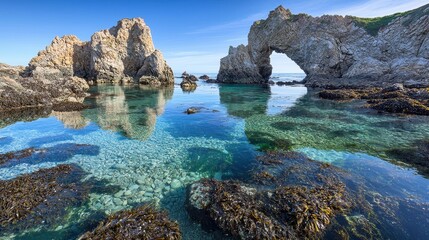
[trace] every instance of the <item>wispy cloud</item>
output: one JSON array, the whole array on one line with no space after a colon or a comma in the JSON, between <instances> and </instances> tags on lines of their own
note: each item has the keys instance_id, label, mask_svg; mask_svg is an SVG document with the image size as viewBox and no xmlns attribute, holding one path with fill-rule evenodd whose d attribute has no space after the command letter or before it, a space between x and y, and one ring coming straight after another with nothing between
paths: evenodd
<instances>
[{"instance_id":1,"label":"wispy cloud","mask_svg":"<svg viewBox=\"0 0 429 240\"><path fill-rule=\"evenodd\" d=\"M375 17L389 15L394 13L401 12L414 9L426 4L428 4L428 0L409 0L398 3L398 0L368 0L366 2L341 9L338 9L328 12L328 14L350 15L354 16L365 17Z\"/></svg>"},{"instance_id":2,"label":"wispy cloud","mask_svg":"<svg viewBox=\"0 0 429 240\"><path fill-rule=\"evenodd\" d=\"M209 33L213 33L222 31L235 29L242 28L246 28L246 29L250 28L251 24L255 21L262 18L265 18L267 13L263 12L259 13L253 14L245 18L238 20L225 23L217 25L210 26L200 29L199 29L186 33L191 35L198 34Z\"/></svg>"}]
</instances>

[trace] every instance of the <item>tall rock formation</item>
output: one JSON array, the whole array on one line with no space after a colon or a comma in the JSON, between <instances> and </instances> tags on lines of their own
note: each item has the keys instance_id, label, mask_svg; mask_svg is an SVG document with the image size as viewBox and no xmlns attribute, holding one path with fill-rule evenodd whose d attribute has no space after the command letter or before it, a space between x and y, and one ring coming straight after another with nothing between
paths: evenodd
<instances>
[{"instance_id":1,"label":"tall rock formation","mask_svg":"<svg viewBox=\"0 0 429 240\"><path fill-rule=\"evenodd\" d=\"M266 83L272 72L272 67L270 63L270 56L273 51L286 54L307 74L306 81L308 86L343 86L380 85L388 83L403 82L409 80L424 81L429 78L429 4L417 9L380 18L366 19L348 16L330 16L314 17L304 14L295 15L281 6L271 12L266 20L257 21L252 25L248 38L248 46L231 47L228 56L222 58L218 78L218 82L243 83Z\"/></svg>"},{"instance_id":2,"label":"tall rock formation","mask_svg":"<svg viewBox=\"0 0 429 240\"><path fill-rule=\"evenodd\" d=\"M76 110L78 105L82 103L89 87L86 80L94 80L98 82L137 82L154 86L174 84L173 72L164 59L162 53L155 49L149 28L141 18L121 19L115 27L95 33L89 42L83 42L73 35L61 37L56 37L48 47L31 60L28 67L14 67L0 63L0 112L16 108L43 106L62 110L72 108Z\"/></svg>"},{"instance_id":3,"label":"tall rock formation","mask_svg":"<svg viewBox=\"0 0 429 240\"><path fill-rule=\"evenodd\" d=\"M116 26L109 29L100 31L93 34L90 42L82 42L75 36L70 35L60 38L56 37L51 44L44 50L39 52L38 56L32 59L29 65L31 73L39 67L58 69L65 76L75 76L99 82L118 82L120 81L129 82L133 81L138 82L142 78L140 82L153 85L170 85L174 83L173 73L171 69L165 61L161 52L155 49L152 39L150 29L141 18L121 19Z\"/></svg>"}]
</instances>

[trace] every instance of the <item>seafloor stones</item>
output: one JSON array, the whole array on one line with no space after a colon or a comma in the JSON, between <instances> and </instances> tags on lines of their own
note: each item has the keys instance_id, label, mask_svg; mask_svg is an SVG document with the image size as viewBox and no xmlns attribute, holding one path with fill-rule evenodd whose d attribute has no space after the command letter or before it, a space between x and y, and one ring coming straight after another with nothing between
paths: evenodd
<instances>
[{"instance_id":1,"label":"seafloor stones","mask_svg":"<svg viewBox=\"0 0 429 240\"><path fill-rule=\"evenodd\" d=\"M115 239L119 240L132 239L138 239L149 240L156 239L177 240L181 239L181 234L178 223L169 220L166 213L157 211L150 206L145 205L129 210L124 210L110 216L106 220L102 222L93 230L84 234L80 239L83 240L89 239L94 240Z\"/></svg>"}]
</instances>

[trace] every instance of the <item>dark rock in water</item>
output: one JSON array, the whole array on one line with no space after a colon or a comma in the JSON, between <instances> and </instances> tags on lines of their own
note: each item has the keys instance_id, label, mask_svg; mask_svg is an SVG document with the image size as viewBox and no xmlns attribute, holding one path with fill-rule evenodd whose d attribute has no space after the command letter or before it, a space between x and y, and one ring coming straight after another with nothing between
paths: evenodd
<instances>
[{"instance_id":1,"label":"dark rock in water","mask_svg":"<svg viewBox=\"0 0 429 240\"><path fill-rule=\"evenodd\" d=\"M312 161L301 154L292 152L288 152L280 154L269 153L260 157L260 162L273 163L277 166L266 166L269 168L253 175L258 178L254 182L222 181L203 179L191 185L188 190L188 199L187 208L192 218L202 223L205 228L216 226L226 232L242 239L312 239L321 237L324 231L329 225L335 215L344 213L350 209L353 204L344 184L339 179L347 179L347 175L340 170L330 166Z\"/></svg>"},{"instance_id":2,"label":"dark rock in water","mask_svg":"<svg viewBox=\"0 0 429 240\"><path fill-rule=\"evenodd\" d=\"M182 89L182 90L187 91L191 91L196 89L197 85L197 84L193 79L192 81L191 77L184 77L180 85ZM195 76L191 75L192 76L196 78Z\"/></svg>"},{"instance_id":3,"label":"dark rock in water","mask_svg":"<svg viewBox=\"0 0 429 240\"><path fill-rule=\"evenodd\" d=\"M304 83L303 82L294 80L295 81L278 81L276 84L279 86L284 86L282 85L290 86L300 84Z\"/></svg>"},{"instance_id":4,"label":"dark rock in water","mask_svg":"<svg viewBox=\"0 0 429 240\"><path fill-rule=\"evenodd\" d=\"M281 223L267 215L263 210L263 206L261 201L263 196L262 194L258 194L256 189L242 184L230 181L220 181L204 179L191 185L189 191L189 198L188 211L193 218L201 221L205 228L217 226L224 231L242 239L296 239L291 228Z\"/></svg>"},{"instance_id":5,"label":"dark rock in water","mask_svg":"<svg viewBox=\"0 0 429 240\"><path fill-rule=\"evenodd\" d=\"M200 108L195 107L191 107L189 108L184 112L188 114L193 114L198 112L202 109Z\"/></svg>"},{"instance_id":6,"label":"dark rock in water","mask_svg":"<svg viewBox=\"0 0 429 240\"><path fill-rule=\"evenodd\" d=\"M193 82L198 81L198 78L194 75L190 75L189 78L190 81L195 81Z\"/></svg>"},{"instance_id":7,"label":"dark rock in water","mask_svg":"<svg viewBox=\"0 0 429 240\"><path fill-rule=\"evenodd\" d=\"M400 98L398 99L389 99L380 101L374 100L376 101L370 101L369 103L371 104L371 108L382 111L386 112L395 113L400 113L420 115L429 115L429 107L425 105L418 101L408 98Z\"/></svg>"},{"instance_id":8,"label":"dark rock in water","mask_svg":"<svg viewBox=\"0 0 429 240\"><path fill-rule=\"evenodd\" d=\"M210 79L205 82L207 83L217 83L219 82L215 79Z\"/></svg>"},{"instance_id":9,"label":"dark rock in water","mask_svg":"<svg viewBox=\"0 0 429 240\"><path fill-rule=\"evenodd\" d=\"M380 111L392 113L399 113L421 115L429 115L429 93L427 89L405 89L402 84L394 84L394 85L386 87L382 89L378 88L360 89L348 89L324 90L319 92L319 97L324 99L339 100L366 99L369 107Z\"/></svg>"},{"instance_id":10,"label":"dark rock in water","mask_svg":"<svg viewBox=\"0 0 429 240\"><path fill-rule=\"evenodd\" d=\"M275 82L271 80L267 82L269 83L267 84L274 85L275 85Z\"/></svg>"},{"instance_id":11,"label":"dark rock in water","mask_svg":"<svg viewBox=\"0 0 429 240\"><path fill-rule=\"evenodd\" d=\"M338 90L324 90L320 92L319 93L319 97L324 99L337 100L341 100L360 99L361 97L361 92L357 90L344 89L340 89Z\"/></svg>"},{"instance_id":12,"label":"dark rock in water","mask_svg":"<svg viewBox=\"0 0 429 240\"><path fill-rule=\"evenodd\" d=\"M58 224L65 215L70 207L81 205L87 198L90 189L86 184L81 182L85 174L82 169L74 165L59 165L55 168L43 169L33 173L19 176L13 179L0 181L0 232L21 231L35 226L42 227L49 227L52 225Z\"/></svg>"},{"instance_id":13,"label":"dark rock in water","mask_svg":"<svg viewBox=\"0 0 429 240\"><path fill-rule=\"evenodd\" d=\"M208 80L211 78L207 75L203 75L199 77L199 79L204 80Z\"/></svg>"},{"instance_id":14,"label":"dark rock in water","mask_svg":"<svg viewBox=\"0 0 429 240\"><path fill-rule=\"evenodd\" d=\"M145 205L134 209L121 211L113 215L109 216L106 220L102 222L93 230L84 234L79 239L84 240L89 239L93 240L116 239L148 239L146 240L154 239L179 240L182 238L178 223L169 220L166 213L157 211L150 206Z\"/></svg>"}]
</instances>

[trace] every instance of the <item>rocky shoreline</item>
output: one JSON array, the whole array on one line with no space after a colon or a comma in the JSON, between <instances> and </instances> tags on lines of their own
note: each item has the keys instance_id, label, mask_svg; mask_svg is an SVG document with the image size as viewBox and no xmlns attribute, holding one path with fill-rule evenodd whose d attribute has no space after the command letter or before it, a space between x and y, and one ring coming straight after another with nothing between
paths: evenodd
<instances>
[{"instance_id":1,"label":"rocky shoreline","mask_svg":"<svg viewBox=\"0 0 429 240\"><path fill-rule=\"evenodd\" d=\"M367 100L368 107L383 112L408 114L423 115L429 115L429 93L427 88L406 88L401 84L395 84L391 86L384 88L349 89L323 90L318 93L320 98L341 101L348 101L356 99L362 99Z\"/></svg>"}]
</instances>

